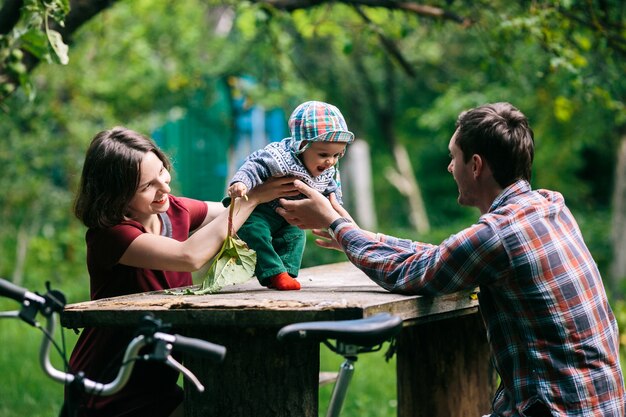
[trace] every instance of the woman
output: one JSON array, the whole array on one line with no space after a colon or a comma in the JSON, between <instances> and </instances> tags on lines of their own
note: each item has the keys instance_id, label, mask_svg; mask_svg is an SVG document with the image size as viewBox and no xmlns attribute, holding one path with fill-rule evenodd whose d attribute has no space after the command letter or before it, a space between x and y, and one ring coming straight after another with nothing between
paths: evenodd
<instances>
[{"instance_id":1,"label":"woman","mask_svg":"<svg viewBox=\"0 0 626 417\"><path fill-rule=\"evenodd\" d=\"M228 212L220 203L170 196L170 164L167 158L151 139L121 126L96 134L86 154L79 191L75 204L75 214L86 226L87 262L92 300L140 292L160 290L192 285L191 272L199 269L217 254L227 234ZM182 390L176 385L178 374L163 364L138 363L127 386L111 397L85 396L80 397L79 416L182 416ZM133 334L133 329L109 328L86 328L80 336L70 359L71 372L84 372L86 377L103 382L111 381L119 370L122 355ZM282 178L250 191L248 201L240 200L233 219L233 228L237 231L257 205L279 197L296 195L290 178Z\"/></svg>"}]
</instances>

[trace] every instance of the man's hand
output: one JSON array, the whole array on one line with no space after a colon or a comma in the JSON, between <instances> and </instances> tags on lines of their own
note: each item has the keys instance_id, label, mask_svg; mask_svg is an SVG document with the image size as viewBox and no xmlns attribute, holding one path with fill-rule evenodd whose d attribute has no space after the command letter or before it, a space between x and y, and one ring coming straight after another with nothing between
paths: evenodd
<instances>
[{"instance_id":1,"label":"man's hand","mask_svg":"<svg viewBox=\"0 0 626 417\"><path fill-rule=\"evenodd\" d=\"M292 200L280 199L279 201L281 206L276 211L285 218L287 222L302 229L326 229L335 220L341 217L351 218L347 212L338 203L333 194L330 200L317 191L309 187L301 181L295 180L294 185L298 191L308 198L297 200Z\"/></svg>"},{"instance_id":2,"label":"man's hand","mask_svg":"<svg viewBox=\"0 0 626 417\"><path fill-rule=\"evenodd\" d=\"M330 201L333 208L340 216L345 218L350 219L351 222L356 224L352 217L338 201L334 192L329 197L329 201Z\"/></svg>"},{"instance_id":3,"label":"man's hand","mask_svg":"<svg viewBox=\"0 0 626 417\"><path fill-rule=\"evenodd\" d=\"M315 240L316 245L328 249L333 249L343 251L343 249L338 243L328 232L327 229L312 229L312 233L316 236L321 237Z\"/></svg>"}]
</instances>

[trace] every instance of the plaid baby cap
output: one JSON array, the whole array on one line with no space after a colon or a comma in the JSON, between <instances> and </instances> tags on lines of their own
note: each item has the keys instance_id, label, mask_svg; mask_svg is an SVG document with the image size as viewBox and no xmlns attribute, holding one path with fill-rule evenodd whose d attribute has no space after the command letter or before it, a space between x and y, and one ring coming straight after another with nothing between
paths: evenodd
<instances>
[{"instance_id":1,"label":"plaid baby cap","mask_svg":"<svg viewBox=\"0 0 626 417\"><path fill-rule=\"evenodd\" d=\"M292 113L289 119L289 126L291 133L292 142L291 144L293 153L302 153L308 145L302 146L304 141L313 142L327 141L328 142L342 142L351 143L354 139L354 134L348 130L345 120L338 108L330 104L318 101L308 101L299 105Z\"/></svg>"}]
</instances>

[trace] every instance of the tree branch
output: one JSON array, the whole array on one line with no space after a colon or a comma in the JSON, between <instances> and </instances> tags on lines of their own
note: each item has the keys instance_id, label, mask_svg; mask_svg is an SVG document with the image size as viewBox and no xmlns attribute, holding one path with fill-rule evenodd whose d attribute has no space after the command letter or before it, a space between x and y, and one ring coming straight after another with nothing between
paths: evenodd
<instances>
[{"instance_id":1,"label":"tree branch","mask_svg":"<svg viewBox=\"0 0 626 417\"><path fill-rule=\"evenodd\" d=\"M63 36L66 42L71 39L71 35L81 26L99 13L113 5L118 0L70 0L70 12L66 17L64 27L58 27L57 29Z\"/></svg>"},{"instance_id":2,"label":"tree branch","mask_svg":"<svg viewBox=\"0 0 626 417\"><path fill-rule=\"evenodd\" d=\"M626 39L622 34L622 28L618 27L612 31L610 27L601 25L599 21L592 16L588 16L588 19L584 19L559 6L558 10L564 17L576 23L595 31L598 33L600 38L605 38L611 47L622 56L626 56Z\"/></svg>"},{"instance_id":3,"label":"tree branch","mask_svg":"<svg viewBox=\"0 0 626 417\"><path fill-rule=\"evenodd\" d=\"M445 20L450 20L466 26L471 24L470 20L438 7L427 5L422 5L410 2L399 2L392 0L344 0L340 1L336 0L253 0L254 2L268 5L277 9L284 10L290 12L300 9L311 8L326 3L342 3L348 5L358 6L379 7L395 10L400 10L413 13L420 16Z\"/></svg>"},{"instance_id":4,"label":"tree branch","mask_svg":"<svg viewBox=\"0 0 626 417\"><path fill-rule=\"evenodd\" d=\"M0 10L0 35L5 35L11 32L19 20L20 15L20 11L23 4L23 0L6 0L2 6Z\"/></svg>"},{"instance_id":5,"label":"tree branch","mask_svg":"<svg viewBox=\"0 0 626 417\"><path fill-rule=\"evenodd\" d=\"M375 30L383 46L391 56L395 59L405 72L408 75L412 78L416 77L416 73L410 63L406 60L401 52L393 42L393 41L384 35L381 30L375 27ZM359 6L355 6L354 8L358 14L362 17L365 22L372 26L374 25L367 15L363 12Z\"/></svg>"}]
</instances>

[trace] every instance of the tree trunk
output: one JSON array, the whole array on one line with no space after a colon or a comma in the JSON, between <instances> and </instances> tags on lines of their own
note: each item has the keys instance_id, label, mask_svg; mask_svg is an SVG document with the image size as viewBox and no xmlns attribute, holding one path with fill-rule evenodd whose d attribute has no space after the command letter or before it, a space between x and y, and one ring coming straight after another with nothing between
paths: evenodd
<instances>
[{"instance_id":1,"label":"tree trunk","mask_svg":"<svg viewBox=\"0 0 626 417\"><path fill-rule=\"evenodd\" d=\"M610 288L616 290L620 287L620 283L626 278L626 136L623 136L619 148L617 158L613 195L612 226L612 236L613 258L610 270Z\"/></svg>"},{"instance_id":2,"label":"tree trunk","mask_svg":"<svg viewBox=\"0 0 626 417\"><path fill-rule=\"evenodd\" d=\"M36 233L39 227L41 215L37 207L31 207L31 209L26 211L31 213L26 215L20 225L17 231L16 242L16 255L15 264L12 275L12 282L19 286L23 284L26 261L28 253L28 249L31 239Z\"/></svg>"},{"instance_id":3,"label":"tree trunk","mask_svg":"<svg viewBox=\"0 0 626 417\"><path fill-rule=\"evenodd\" d=\"M414 174L408 153L405 146L395 143L393 151L396 162L397 170L390 168L386 170L385 174L390 183L395 187L407 198L410 208L410 219L417 232L421 234L430 232L430 227L420 188Z\"/></svg>"},{"instance_id":4,"label":"tree trunk","mask_svg":"<svg viewBox=\"0 0 626 417\"><path fill-rule=\"evenodd\" d=\"M430 229L425 207L417 180L413 171L409 156L405 146L399 143L396 136L396 126L395 107L396 99L395 95L396 87L396 80L391 61L386 58L385 63L387 67L385 83L386 98L384 107L378 109L378 118L381 130L394 156L396 163L396 169L392 168L387 169L385 174L392 185L398 189L407 199L409 203L410 212L409 216L411 223L419 234L427 233ZM374 91L374 87L370 87L370 90Z\"/></svg>"},{"instance_id":5,"label":"tree trunk","mask_svg":"<svg viewBox=\"0 0 626 417\"><path fill-rule=\"evenodd\" d=\"M341 174L343 197L344 202L360 227L369 230L377 230L377 220L375 210L372 179L372 174L369 145L363 140L357 139L350 146L348 151L339 168Z\"/></svg>"}]
</instances>

